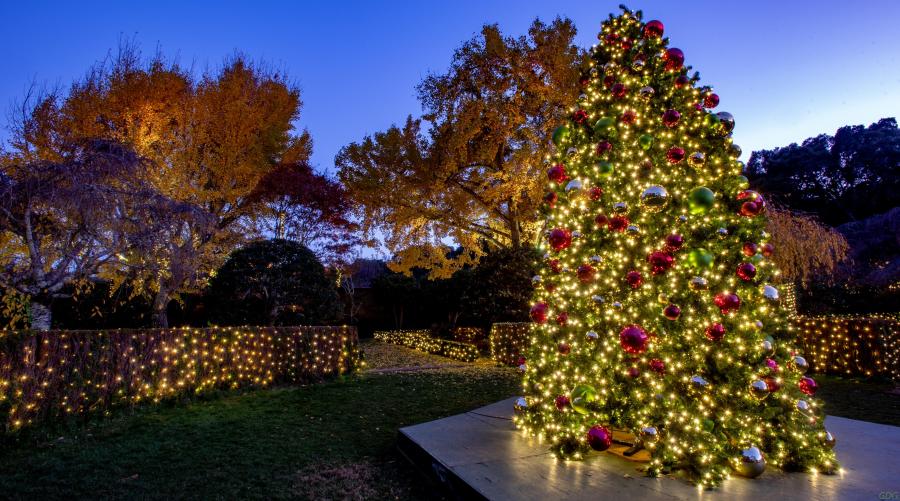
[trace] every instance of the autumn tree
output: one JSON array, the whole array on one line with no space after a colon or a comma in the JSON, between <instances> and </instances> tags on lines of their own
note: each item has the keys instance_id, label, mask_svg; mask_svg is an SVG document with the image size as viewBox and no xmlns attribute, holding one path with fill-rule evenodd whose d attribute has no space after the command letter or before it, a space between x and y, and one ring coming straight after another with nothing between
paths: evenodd
<instances>
[{"instance_id":1,"label":"autumn tree","mask_svg":"<svg viewBox=\"0 0 900 501\"><path fill-rule=\"evenodd\" d=\"M822 224L815 218L809 215L793 212L773 206L769 211L766 227L778 252L772 254L772 258L786 279L806 288L815 283L830 285L834 283L839 265L847 259L849 246L843 235L836 230Z\"/></svg>"},{"instance_id":2,"label":"autumn tree","mask_svg":"<svg viewBox=\"0 0 900 501\"><path fill-rule=\"evenodd\" d=\"M358 226L351 218L351 203L346 191L340 183L323 174L315 172L307 163L282 163L262 177L250 198L261 205L253 220L260 234L273 234L278 239L289 238L315 251L321 260L328 265L349 265L351 250L363 243L358 234Z\"/></svg>"},{"instance_id":3,"label":"autumn tree","mask_svg":"<svg viewBox=\"0 0 900 501\"><path fill-rule=\"evenodd\" d=\"M573 44L576 29L570 20L557 19L550 24L534 21L525 37L504 36L497 25L484 25L480 35L464 43L455 53L447 73L427 76L416 89L425 114L420 118L408 117L403 126L395 126L344 147L336 157L339 175L359 206L358 213L367 232L382 231L389 249L395 253L394 270L408 271L417 266L430 267L434 276L448 276L489 248L516 247L532 243L537 233L536 219L542 191L540 164L548 151L544 138L577 99L584 53ZM447 258L446 242L451 239L471 252L449 262Z\"/></svg>"},{"instance_id":4,"label":"autumn tree","mask_svg":"<svg viewBox=\"0 0 900 501\"><path fill-rule=\"evenodd\" d=\"M197 76L177 64L168 62L158 56L145 63L136 48L126 46L113 58L94 67L64 95L50 95L14 122L11 142L13 155L54 161L60 156L59 145L83 138L102 138L128 144L147 162L142 174L161 196L179 205L180 210L156 236L156 243L144 241L141 251L132 253L128 273L137 286L154 295L154 324L167 326L166 306L175 294L201 284L237 245L253 235L251 220L260 205L250 197L260 180L284 158L304 162L312 147L308 133L294 130L293 122L298 118L301 105L299 90L281 74L235 55L219 69Z\"/></svg>"},{"instance_id":5,"label":"autumn tree","mask_svg":"<svg viewBox=\"0 0 900 501\"><path fill-rule=\"evenodd\" d=\"M0 287L28 298L29 326L34 329L46 330L51 327L51 304L53 300L67 296L64 286L72 283L83 285L85 280L113 266L117 266L123 251L129 246L129 235L139 235L147 228L144 208L148 207L148 190L139 181L137 175L143 161L130 149L111 141L91 140L65 145L54 160L31 159L22 163L23 157L6 157L0 168L0 240L3 244L0 256Z\"/></svg>"}]
</instances>

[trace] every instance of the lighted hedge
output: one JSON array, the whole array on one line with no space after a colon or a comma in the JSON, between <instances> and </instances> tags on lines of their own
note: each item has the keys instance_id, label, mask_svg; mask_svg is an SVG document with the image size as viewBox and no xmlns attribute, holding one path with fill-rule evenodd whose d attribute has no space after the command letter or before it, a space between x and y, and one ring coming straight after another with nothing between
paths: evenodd
<instances>
[{"instance_id":1,"label":"lighted hedge","mask_svg":"<svg viewBox=\"0 0 900 501\"><path fill-rule=\"evenodd\" d=\"M501 363L507 365L519 365L519 359L526 351L530 343L532 323L496 323L492 325L489 337L492 358Z\"/></svg>"},{"instance_id":2,"label":"lighted hedge","mask_svg":"<svg viewBox=\"0 0 900 501\"><path fill-rule=\"evenodd\" d=\"M453 329L453 335L454 341L473 344L476 343L484 338L484 332L481 328L475 327L457 327Z\"/></svg>"},{"instance_id":3,"label":"lighted hedge","mask_svg":"<svg viewBox=\"0 0 900 501\"><path fill-rule=\"evenodd\" d=\"M432 336L428 330L397 330L393 331L375 331L374 340L395 344L461 361L470 362L477 360L479 353L477 347L471 344L457 342L439 338Z\"/></svg>"},{"instance_id":4,"label":"lighted hedge","mask_svg":"<svg viewBox=\"0 0 900 501\"><path fill-rule=\"evenodd\" d=\"M37 422L68 416L104 412L111 408L198 394L214 389L231 389L310 381L354 370L360 359L357 333L355 327L297 327L275 328L245 327L223 327L198 329L157 329L92 331L0 332L0 414L6 418L8 432Z\"/></svg>"},{"instance_id":5,"label":"lighted hedge","mask_svg":"<svg viewBox=\"0 0 900 501\"><path fill-rule=\"evenodd\" d=\"M900 322L896 318L875 316L863 317L837 316L825 316L823 317L800 317L797 321L801 335L800 344L805 357L815 372L849 376L882 376L900 381Z\"/></svg>"}]
</instances>

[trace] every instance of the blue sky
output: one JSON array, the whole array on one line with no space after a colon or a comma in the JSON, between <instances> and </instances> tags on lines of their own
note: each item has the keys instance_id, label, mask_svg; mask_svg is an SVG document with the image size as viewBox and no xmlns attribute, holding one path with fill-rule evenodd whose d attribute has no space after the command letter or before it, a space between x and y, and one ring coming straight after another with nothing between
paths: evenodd
<instances>
[{"instance_id":1,"label":"blue sky","mask_svg":"<svg viewBox=\"0 0 900 501\"><path fill-rule=\"evenodd\" d=\"M148 54L159 47L165 55L200 68L217 65L235 50L285 69L300 86L305 104L298 126L309 128L316 144L312 163L321 170L331 170L338 148L420 112L413 87L428 73L444 71L455 48L478 31L483 23L498 23L507 34L523 34L533 18L550 19L558 15L571 17L579 29L578 44L593 45L601 21L618 8L619 1L543 2L532 1L376 2L187 2L18 2L0 0L0 50L6 63L0 75L0 104L4 109L20 96L29 81L66 85L117 46L121 38L135 39ZM697 2L647 1L628 5L645 11L645 20L662 19L673 45L685 51L686 62L701 72L703 82L714 86L722 99L720 108L736 116L735 140L746 151L783 145L848 124L868 124L880 118L900 114L900 44L897 40L900 1L783 1Z\"/></svg>"}]
</instances>

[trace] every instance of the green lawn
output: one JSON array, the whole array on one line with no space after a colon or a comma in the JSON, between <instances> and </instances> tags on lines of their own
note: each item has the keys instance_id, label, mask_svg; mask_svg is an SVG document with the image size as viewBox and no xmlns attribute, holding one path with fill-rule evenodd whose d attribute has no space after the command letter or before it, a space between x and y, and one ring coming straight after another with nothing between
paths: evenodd
<instances>
[{"instance_id":1,"label":"green lawn","mask_svg":"<svg viewBox=\"0 0 900 501\"><path fill-rule=\"evenodd\" d=\"M217 498L434 499L435 493L393 449L397 428L462 412L516 394L519 386L517 371L483 364L459 368L460 363L399 348L367 345L367 357L371 368L448 365L445 369L360 375L322 384L296 388L278 388L129 413L84 428L75 436L69 434L54 440L8 446L0 455L0 498L121 497L136 498ZM828 400L829 413L900 425L900 396L884 393L892 387L821 377L821 394Z\"/></svg>"},{"instance_id":2,"label":"green lawn","mask_svg":"<svg viewBox=\"0 0 900 501\"><path fill-rule=\"evenodd\" d=\"M69 436L38 445L21 444L0 452L0 498L118 497L163 498L276 498L383 499L434 498L428 486L394 450L395 437L400 427L463 412L516 394L519 384L516 370L483 366L356 376L322 384L251 392L165 408L149 409L88 427L76 437ZM369 365L385 365L386 360L376 351ZM428 357L427 363L459 364L445 359Z\"/></svg>"}]
</instances>

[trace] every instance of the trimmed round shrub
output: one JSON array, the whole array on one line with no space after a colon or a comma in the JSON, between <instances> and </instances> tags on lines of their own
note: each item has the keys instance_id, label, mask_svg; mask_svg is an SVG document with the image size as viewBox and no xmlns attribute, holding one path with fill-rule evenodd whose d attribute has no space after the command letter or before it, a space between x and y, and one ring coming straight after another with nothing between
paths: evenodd
<instances>
[{"instance_id":1,"label":"trimmed round shrub","mask_svg":"<svg viewBox=\"0 0 900 501\"><path fill-rule=\"evenodd\" d=\"M308 248L294 241L279 239L254 242L234 252L211 280L207 291L205 301L211 323L219 325L329 325L340 321L342 308L334 281L329 279L322 264Z\"/></svg>"}]
</instances>

